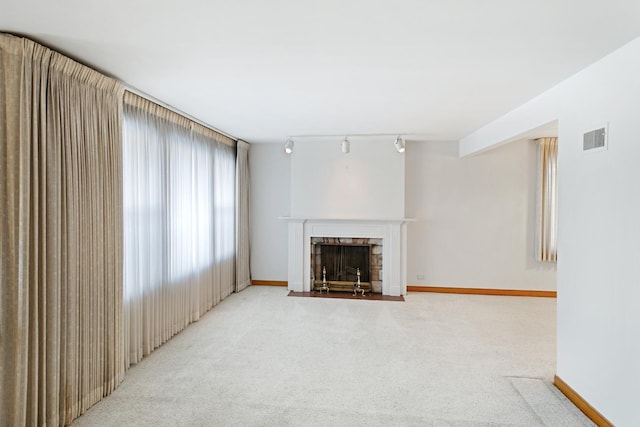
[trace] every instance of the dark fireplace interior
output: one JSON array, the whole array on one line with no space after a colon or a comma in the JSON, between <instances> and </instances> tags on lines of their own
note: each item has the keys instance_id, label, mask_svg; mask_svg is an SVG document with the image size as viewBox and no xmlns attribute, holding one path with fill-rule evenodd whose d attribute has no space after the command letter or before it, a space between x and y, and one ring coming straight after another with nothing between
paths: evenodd
<instances>
[{"instance_id":1,"label":"dark fireplace interior","mask_svg":"<svg viewBox=\"0 0 640 427\"><path fill-rule=\"evenodd\" d=\"M320 244L320 252L321 266L326 268L326 281L336 281L357 282L357 270L359 269L361 282L370 282L370 245ZM317 278L322 279L322 272Z\"/></svg>"},{"instance_id":2,"label":"dark fireplace interior","mask_svg":"<svg viewBox=\"0 0 640 427\"><path fill-rule=\"evenodd\" d=\"M358 278L357 273L359 268L361 287L368 293L382 293L382 239L377 238L311 237L311 276L312 284L311 289L317 291L327 290L341 292L353 292ZM326 271L326 282L323 282L323 267Z\"/></svg>"}]
</instances>

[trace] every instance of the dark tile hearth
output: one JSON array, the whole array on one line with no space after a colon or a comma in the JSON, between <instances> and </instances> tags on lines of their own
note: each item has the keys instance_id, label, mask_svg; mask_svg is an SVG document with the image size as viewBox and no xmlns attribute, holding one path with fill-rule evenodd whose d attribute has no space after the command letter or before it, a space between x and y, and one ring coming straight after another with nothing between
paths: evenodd
<instances>
[{"instance_id":1,"label":"dark tile hearth","mask_svg":"<svg viewBox=\"0 0 640 427\"><path fill-rule=\"evenodd\" d=\"M302 292L290 291L288 296L299 297L310 297L325 298L348 299L368 300L387 301L404 301L403 296L391 296L379 294L368 294L365 296L356 296L351 293L345 292L324 293L316 292Z\"/></svg>"}]
</instances>

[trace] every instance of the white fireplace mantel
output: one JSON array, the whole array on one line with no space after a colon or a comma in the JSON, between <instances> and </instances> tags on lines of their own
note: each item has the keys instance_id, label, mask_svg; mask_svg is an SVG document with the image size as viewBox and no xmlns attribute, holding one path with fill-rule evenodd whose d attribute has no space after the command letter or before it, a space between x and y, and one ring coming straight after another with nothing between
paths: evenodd
<instances>
[{"instance_id":1,"label":"white fireplace mantel","mask_svg":"<svg viewBox=\"0 0 640 427\"><path fill-rule=\"evenodd\" d=\"M375 238L382 239L383 252L382 263L382 294L394 296L406 295L406 243L407 237L406 224L414 219L405 218L397 219L331 219L280 217L279 219L288 221L288 289L294 291L311 291L311 237Z\"/></svg>"}]
</instances>

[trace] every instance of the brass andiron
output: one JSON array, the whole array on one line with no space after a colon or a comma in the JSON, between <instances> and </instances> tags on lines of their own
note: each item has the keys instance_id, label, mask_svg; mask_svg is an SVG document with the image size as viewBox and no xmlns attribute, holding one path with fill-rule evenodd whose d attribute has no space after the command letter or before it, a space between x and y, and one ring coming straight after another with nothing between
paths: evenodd
<instances>
[{"instance_id":1,"label":"brass andiron","mask_svg":"<svg viewBox=\"0 0 640 427\"><path fill-rule=\"evenodd\" d=\"M357 295L359 291L361 294L361 296L365 296L365 289L361 288L360 271L358 267L357 269L357 281L354 285L354 296L358 296Z\"/></svg>"},{"instance_id":2,"label":"brass andiron","mask_svg":"<svg viewBox=\"0 0 640 427\"><path fill-rule=\"evenodd\" d=\"M322 293L322 291L326 291L327 295L329 292L329 285L326 280L326 269L323 265L323 272L322 285L320 288L320 293Z\"/></svg>"}]
</instances>

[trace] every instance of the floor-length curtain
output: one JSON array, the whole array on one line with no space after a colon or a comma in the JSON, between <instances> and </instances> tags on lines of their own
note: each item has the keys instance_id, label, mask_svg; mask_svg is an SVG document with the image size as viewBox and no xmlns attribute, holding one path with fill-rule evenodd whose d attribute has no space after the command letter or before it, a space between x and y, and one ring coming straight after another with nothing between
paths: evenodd
<instances>
[{"instance_id":1,"label":"floor-length curtain","mask_svg":"<svg viewBox=\"0 0 640 427\"><path fill-rule=\"evenodd\" d=\"M231 293L235 282L235 142L139 96L126 91L124 110L123 161L124 179L124 311L127 366L137 362Z\"/></svg>"},{"instance_id":2,"label":"floor-length curtain","mask_svg":"<svg viewBox=\"0 0 640 427\"><path fill-rule=\"evenodd\" d=\"M250 242L249 201L250 187L248 157L250 145L243 141L237 141L237 147L236 170L236 249L236 286L235 291L239 292L249 286L251 281L250 268Z\"/></svg>"},{"instance_id":3,"label":"floor-length curtain","mask_svg":"<svg viewBox=\"0 0 640 427\"><path fill-rule=\"evenodd\" d=\"M538 210L537 233L537 259L540 261L557 261L558 209L557 176L558 154L558 142L556 137L548 137L538 139L538 179L537 204Z\"/></svg>"},{"instance_id":4,"label":"floor-length curtain","mask_svg":"<svg viewBox=\"0 0 640 427\"><path fill-rule=\"evenodd\" d=\"M119 83L27 39L0 34L0 265L1 301L0 314L0 422L4 425L65 425L114 389L122 379L124 368L122 341L122 286L121 101L123 88Z\"/></svg>"}]
</instances>

